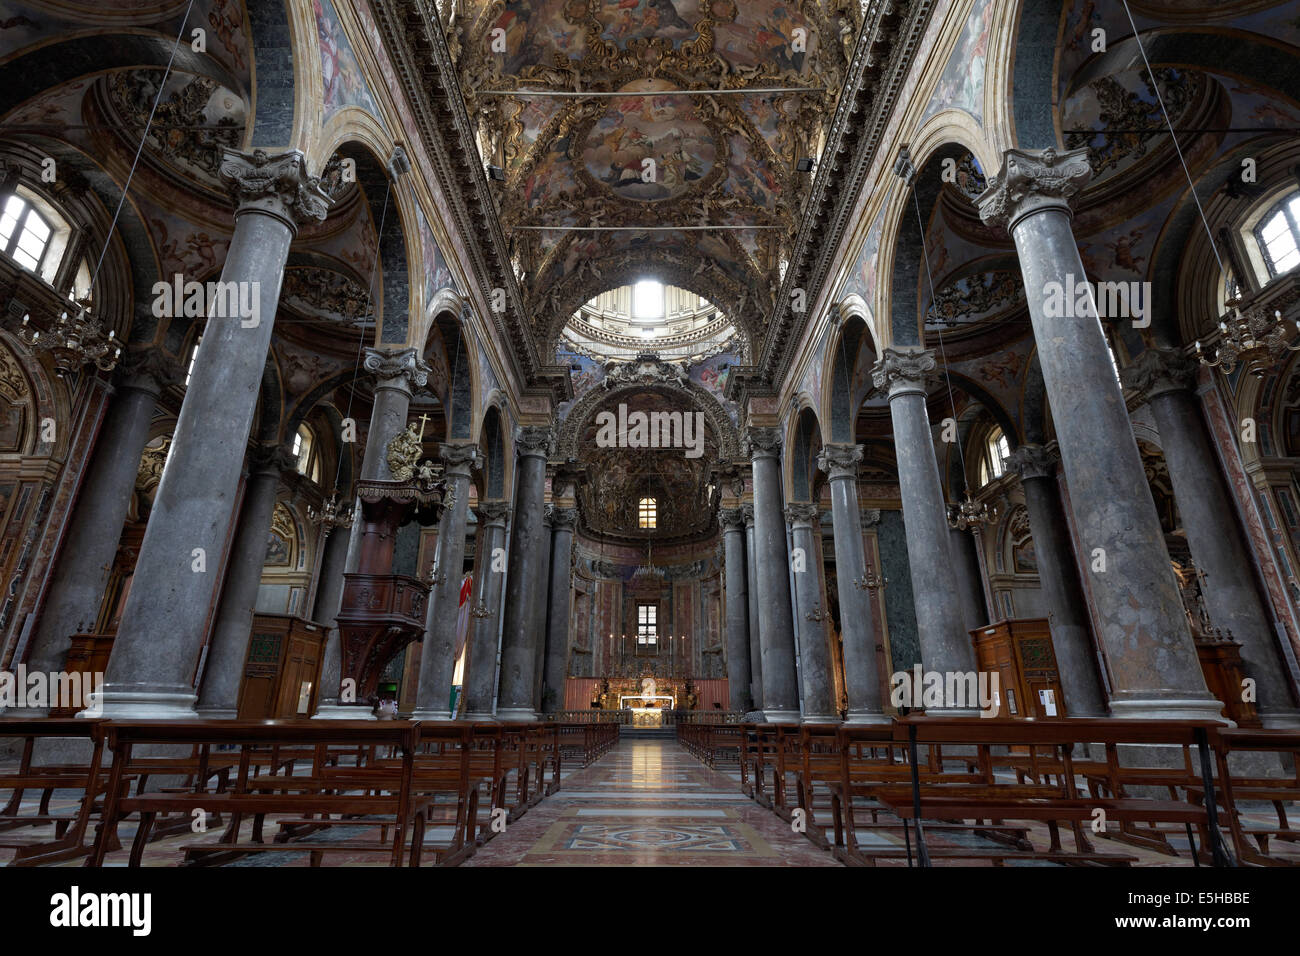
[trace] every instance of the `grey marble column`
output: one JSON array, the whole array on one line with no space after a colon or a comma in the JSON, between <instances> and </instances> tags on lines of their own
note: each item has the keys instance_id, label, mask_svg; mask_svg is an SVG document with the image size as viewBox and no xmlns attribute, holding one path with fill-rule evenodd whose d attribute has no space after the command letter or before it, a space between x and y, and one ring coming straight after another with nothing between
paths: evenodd
<instances>
[{"instance_id":1,"label":"grey marble column","mask_svg":"<svg viewBox=\"0 0 1300 956\"><path fill-rule=\"evenodd\" d=\"M1236 517L1232 494L1222 474L1195 393L1199 363L1174 349L1148 349L1121 373L1125 384L1143 393L1155 419L1179 511L1194 563L1204 576L1201 583L1205 606L1213 625L1227 630L1242 645L1240 651L1247 676L1256 681L1256 705L1262 720L1273 726L1296 726L1299 721L1270 614L1254 578L1247 543Z\"/></svg>"},{"instance_id":2,"label":"grey marble column","mask_svg":"<svg viewBox=\"0 0 1300 956\"><path fill-rule=\"evenodd\" d=\"M416 708L410 717L417 720L448 720L452 718L450 698L455 666L456 635L463 570L471 472L481 465L481 457L477 445L472 443L445 443L441 448L446 486L445 508L438 536L436 565L418 678Z\"/></svg>"},{"instance_id":3,"label":"grey marble column","mask_svg":"<svg viewBox=\"0 0 1300 956\"><path fill-rule=\"evenodd\" d=\"M327 629L318 697L318 712L326 705L337 706L341 677L341 651L340 636L337 625L337 615L341 601L344 571L349 544L349 531L347 526L340 525L326 532L315 605L311 619Z\"/></svg>"},{"instance_id":4,"label":"grey marble column","mask_svg":"<svg viewBox=\"0 0 1300 956\"><path fill-rule=\"evenodd\" d=\"M790 583L790 573L783 508L779 458L781 441L778 430L768 427L749 427L745 439L753 470L754 532L764 714L770 722L798 722L800 715L795 659L796 654Z\"/></svg>"},{"instance_id":5,"label":"grey marble column","mask_svg":"<svg viewBox=\"0 0 1300 956\"><path fill-rule=\"evenodd\" d=\"M245 448L255 410L273 328L286 258L299 221L324 218L328 203L316 180L307 178L304 156L298 150L270 157L261 150L249 155L226 149L219 174L236 198L235 229L220 278L239 294L219 297L211 309L174 433L172 449L156 495L102 691L102 714L110 718L194 718L193 675L219 589ZM252 303L249 315L230 315L231 298Z\"/></svg>"},{"instance_id":6,"label":"grey marble column","mask_svg":"<svg viewBox=\"0 0 1300 956\"><path fill-rule=\"evenodd\" d=\"M232 545L218 611L205 661L198 706L199 715L206 719L235 719L254 612L265 562L273 513L282 472L294 470L298 459L282 445L256 447L250 454L249 469L237 531Z\"/></svg>"},{"instance_id":7,"label":"grey marble column","mask_svg":"<svg viewBox=\"0 0 1300 956\"><path fill-rule=\"evenodd\" d=\"M726 651L730 711L744 713L750 696L751 672L750 649L748 637L748 579L745 556L745 516L740 508L722 510L725 578Z\"/></svg>"},{"instance_id":8,"label":"grey marble column","mask_svg":"<svg viewBox=\"0 0 1300 956\"><path fill-rule=\"evenodd\" d=\"M543 526L543 539L540 551L540 559L534 567L536 578L534 586L535 602L533 606L533 617L530 629L536 636L534 647L533 692L532 697L534 711L540 715L542 711L542 697L546 651L551 551L553 505L547 503L544 507Z\"/></svg>"},{"instance_id":9,"label":"grey marble column","mask_svg":"<svg viewBox=\"0 0 1300 956\"><path fill-rule=\"evenodd\" d=\"M1022 444L1011 453L1006 466L1020 475L1038 566L1039 582L1048 606L1048 617L1065 699L1066 712L1071 716L1090 717L1106 716L1107 711L1098 672L1097 657L1092 638L1089 612L1082 586L1055 473L1058 457L1053 446Z\"/></svg>"},{"instance_id":10,"label":"grey marble column","mask_svg":"<svg viewBox=\"0 0 1300 956\"><path fill-rule=\"evenodd\" d=\"M952 527L950 523L949 542L964 627L967 632L985 626L990 623L977 551L978 543L975 532Z\"/></svg>"},{"instance_id":11,"label":"grey marble column","mask_svg":"<svg viewBox=\"0 0 1300 956\"><path fill-rule=\"evenodd\" d=\"M826 622L829 617L826 607L822 550L814 529L820 518L817 506L811 503L793 502L786 506L785 515L791 527L793 549L803 551L805 558L802 568L796 562L794 575L799 619L795 621L799 659L799 673L803 689L803 723L839 723L835 699Z\"/></svg>"},{"instance_id":12,"label":"grey marble column","mask_svg":"<svg viewBox=\"0 0 1300 956\"><path fill-rule=\"evenodd\" d=\"M543 711L552 712L564 709L570 638L571 610L571 590L570 577L576 512L575 508L553 507L550 512L552 533L549 569L549 596L546 629L546 648L542 699ZM554 694L553 699L547 707L547 692Z\"/></svg>"},{"instance_id":13,"label":"grey marble column","mask_svg":"<svg viewBox=\"0 0 1300 956\"><path fill-rule=\"evenodd\" d=\"M1038 152L1007 150L1002 170L979 200L983 221L1007 229L1016 245L1048 399L1054 409L1058 440L1082 548L1088 557L1091 592L1100 621L1112 682L1111 714L1124 718L1221 719L1221 705L1207 690L1109 350L1091 297L1070 295L1088 280L1071 227L1072 216L1068 201L1092 176L1085 149L1060 154L1051 149Z\"/></svg>"},{"instance_id":14,"label":"grey marble column","mask_svg":"<svg viewBox=\"0 0 1300 956\"><path fill-rule=\"evenodd\" d=\"M849 723L874 723L889 722L882 710L876 650L876 639L869 595L865 588L866 568L861 516L857 492L857 469L863 455L862 445L827 443L819 456L818 467L829 476L831 496L837 582Z\"/></svg>"},{"instance_id":15,"label":"grey marble column","mask_svg":"<svg viewBox=\"0 0 1300 956\"><path fill-rule=\"evenodd\" d=\"M926 384L937 365L933 350L887 348L873 370L874 387L888 392L897 458L907 548L921 654L925 669L945 674L977 671L973 642L967 633L952 563L948 523L926 403ZM974 702L945 701L948 713L976 714Z\"/></svg>"},{"instance_id":16,"label":"grey marble column","mask_svg":"<svg viewBox=\"0 0 1300 956\"><path fill-rule=\"evenodd\" d=\"M504 560L498 560L498 551L503 547L510 508L505 501L482 501L478 508L478 540L476 549L479 556L479 568L475 591L471 639L465 682L466 703L464 720L493 721L493 694L497 672L497 658L500 627L501 600L506 576Z\"/></svg>"},{"instance_id":17,"label":"grey marble column","mask_svg":"<svg viewBox=\"0 0 1300 956\"><path fill-rule=\"evenodd\" d=\"M130 504L150 426L162 386L177 381L177 370L157 348L129 352L121 365L117 383L82 486L33 638L26 663L30 672L64 671L71 635L94 630Z\"/></svg>"},{"instance_id":18,"label":"grey marble column","mask_svg":"<svg viewBox=\"0 0 1300 956\"><path fill-rule=\"evenodd\" d=\"M529 721L535 719L534 695L537 643L541 638L536 607L545 597L538 593L542 583L537 568L547 560L544 521L546 464L553 433L549 426L521 426L516 433L518 464L516 471L516 504L507 575L497 716L501 721Z\"/></svg>"},{"instance_id":19,"label":"grey marble column","mask_svg":"<svg viewBox=\"0 0 1300 956\"><path fill-rule=\"evenodd\" d=\"M755 711L763 711L762 676L762 661L758 604L757 567L754 534L754 511L751 503L741 507L745 528L745 558L747 597L747 643L750 656L750 685L751 709Z\"/></svg>"},{"instance_id":20,"label":"grey marble column","mask_svg":"<svg viewBox=\"0 0 1300 956\"><path fill-rule=\"evenodd\" d=\"M410 400L414 389L425 386L430 369L414 348L391 350L366 347L363 358L363 370L375 378L373 404L360 471L360 478L371 480L393 480L387 462L387 445L397 433L406 427ZM367 719L370 715L369 709L354 702L341 704L339 700L341 673L341 635L332 624L326 647L322 673L322 693L316 716L320 719ZM322 569L322 592L334 595L330 605L321 605L318 599L318 615L325 614L330 622L335 621L343 592L343 573L355 571L359 558L360 521L353 520L349 531L336 530L331 537L342 537L347 541L342 566L331 565L328 579ZM354 518L360 514L359 502L354 496L352 513Z\"/></svg>"}]
</instances>

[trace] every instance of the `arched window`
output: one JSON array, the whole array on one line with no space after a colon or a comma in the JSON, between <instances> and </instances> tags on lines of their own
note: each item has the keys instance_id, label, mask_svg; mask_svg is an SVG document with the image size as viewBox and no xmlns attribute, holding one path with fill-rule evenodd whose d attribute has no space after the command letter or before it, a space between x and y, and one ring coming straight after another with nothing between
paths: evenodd
<instances>
[{"instance_id":1,"label":"arched window","mask_svg":"<svg viewBox=\"0 0 1300 956\"><path fill-rule=\"evenodd\" d=\"M186 368L185 386L188 386L194 369L202 337L203 336L199 335L192 346Z\"/></svg>"},{"instance_id":2,"label":"arched window","mask_svg":"<svg viewBox=\"0 0 1300 956\"><path fill-rule=\"evenodd\" d=\"M639 528L651 530L657 528L657 499L650 497L644 497L639 500L638 511L638 522Z\"/></svg>"},{"instance_id":3,"label":"arched window","mask_svg":"<svg viewBox=\"0 0 1300 956\"><path fill-rule=\"evenodd\" d=\"M315 482L319 482L319 460L313 433L307 425L303 424L298 427L292 445L292 451L297 457L297 472Z\"/></svg>"},{"instance_id":4,"label":"arched window","mask_svg":"<svg viewBox=\"0 0 1300 956\"><path fill-rule=\"evenodd\" d=\"M0 215L0 249L22 267L34 273L41 274L44 261L54 229L50 222L27 201L16 193L9 196Z\"/></svg>"},{"instance_id":5,"label":"arched window","mask_svg":"<svg viewBox=\"0 0 1300 956\"><path fill-rule=\"evenodd\" d=\"M1270 279L1287 272L1300 264L1300 190L1289 194L1272 207L1260 220L1254 231Z\"/></svg>"},{"instance_id":6,"label":"arched window","mask_svg":"<svg viewBox=\"0 0 1300 956\"><path fill-rule=\"evenodd\" d=\"M1011 453L1008 439L1001 429L995 426L988 432L982 449L979 467L979 485L982 487L1003 476L1005 472L1005 462Z\"/></svg>"}]
</instances>

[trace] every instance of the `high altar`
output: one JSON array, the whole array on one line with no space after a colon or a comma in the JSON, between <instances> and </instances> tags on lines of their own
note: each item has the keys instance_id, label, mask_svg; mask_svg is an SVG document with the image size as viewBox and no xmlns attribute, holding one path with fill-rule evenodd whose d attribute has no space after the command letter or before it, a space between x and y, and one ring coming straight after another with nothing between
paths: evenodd
<instances>
[{"instance_id":1,"label":"high altar","mask_svg":"<svg viewBox=\"0 0 1300 956\"><path fill-rule=\"evenodd\" d=\"M660 678L647 674L638 678L611 678L607 680L596 698L592 703L593 708L612 710L623 709L631 711L631 723L636 726L660 726L663 722L663 711L694 707L695 695L688 679L666 677Z\"/></svg>"}]
</instances>

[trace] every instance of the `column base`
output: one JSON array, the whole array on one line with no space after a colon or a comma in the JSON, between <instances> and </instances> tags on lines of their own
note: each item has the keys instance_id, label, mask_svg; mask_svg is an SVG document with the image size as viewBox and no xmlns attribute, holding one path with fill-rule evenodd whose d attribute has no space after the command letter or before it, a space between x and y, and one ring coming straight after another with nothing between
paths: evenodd
<instances>
[{"instance_id":1,"label":"column base","mask_svg":"<svg viewBox=\"0 0 1300 956\"><path fill-rule=\"evenodd\" d=\"M1259 713L1260 720L1264 728L1273 729L1300 730L1300 711L1290 710L1280 710Z\"/></svg>"},{"instance_id":2,"label":"column base","mask_svg":"<svg viewBox=\"0 0 1300 956\"><path fill-rule=\"evenodd\" d=\"M373 720L377 719L368 707L361 705L340 705L336 703L326 703L318 706L317 712L312 719L319 720Z\"/></svg>"},{"instance_id":3,"label":"column base","mask_svg":"<svg viewBox=\"0 0 1300 956\"><path fill-rule=\"evenodd\" d=\"M1228 726L1236 725L1222 715L1223 704L1215 698L1195 698L1190 699L1146 699L1112 700L1110 704L1111 716L1118 719L1164 720L1206 720L1217 721Z\"/></svg>"},{"instance_id":4,"label":"column base","mask_svg":"<svg viewBox=\"0 0 1300 956\"><path fill-rule=\"evenodd\" d=\"M767 722L772 723L799 723L801 719L801 715L799 711L795 710L764 710L763 714Z\"/></svg>"},{"instance_id":5,"label":"column base","mask_svg":"<svg viewBox=\"0 0 1300 956\"><path fill-rule=\"evenodd\" d=\"M844 723L854 725L886 725L892 723L892 718L882 713L862 711L849 711Z\"/></svg>"},{"instance_id":6,"label":"column base","mask_svg":"<svg viewBox=\"0 0 1300 956\"><path fill-rule=\"evenodd\" d=\"M801 717L800 722L806 724L838 724L842 722L838 715L805 715Z\"/></svg>"},{"instance_id":7,"label":"column base","mask_svg":"<svg viewBox=\"0 0 1300 956\"><path fill-rule=\"evenodd\" d=\"M201 719L212 720L233 720L238 718L237 710L233 708L221 708L211 707L205 708L201 706L196 709L198 715Z\"/></svg>"},{"instance_id":8,"label":"column base","mask_svg":"<svg viewBox=\"0 0 1300 956\"><path fill-rule=\"evenodd\" d=\"M498 708L496 717L499 722L506 723L535 722L538 718L536 712L529 708Z\"/></svg>"},{"instance_id":9,"label":"column base","mask_svg":"<svg viewBox=\"0 0 1300 956\"><path fill-rule=\"evenodd\" d=\"M481 713L477 712L470 712L463 716L462 720L478 723L500 723L495 714L485 712Z\"/></svg>"},{"instance_id":10,"label":"column base","mask_svg":"<svg viewBox=\"0 0 1300 956\"><path fill-rule=\"evenodd\" d=\"M418 721L449 721L453 719L450 711L444 710L436 710L418 709L410 714L408 719Z\"/></svg>"},{"instance_id":11,"label":"column base","mask_svg":"<svg viewBox=\"0 0 1300 956\"><path fill-rule=\"evenodd\" d=\"M192 692L174 691L131 690L119 686L107 685L103 690L89 694L87 708L75 715L80 718L103 718L123 720L194 720L200 717L195 708L198 696Z\"/></svg>"}]
</instances>

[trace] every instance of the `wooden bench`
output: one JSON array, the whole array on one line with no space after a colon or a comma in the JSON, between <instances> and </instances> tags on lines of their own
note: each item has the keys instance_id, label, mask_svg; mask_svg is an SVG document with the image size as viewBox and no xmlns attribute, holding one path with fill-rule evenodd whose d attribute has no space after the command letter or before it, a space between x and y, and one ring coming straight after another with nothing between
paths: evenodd
<instances>
[{"instance_id":1,"label":"wooden bench","mask_svg":"<svg viewBox=\"0 0 1300 956\"><path fill-rule=\"evenodd\" d=\"M1235 728L1219 730L1216 742L1218 774L1233 844L1239 860L1258 865L1287 865L1293 862L1269 855L1269 840L1291 843L1300 843L1300 831L1292 825L1287 815L1286 804L1300 804L1300 733L1288 730ZM1230 769L1231 755L1244 753L1290 755L1290 776L1269 777L1234 774ZM1248 802L1271 804L1277 818L1277 828L1250 825L1242 820L1243 805ZM1252 846L1248 839L1253 838L1257 846Z\"/></svg>"},{"instance_id":2,"label":"wooden bench","mask_svg":"<svg viewBox=\"0 0 1300 956\"><path fill-rule=\"evenodd\" d=\"M155 820L159 814L229 813L227 829L217 842L188 844L181 847L187 865L216 864L254 852L307 852L316 867L326 852L385 853L394 867L402 864L409 846L409 865L420 864L426 815L434 797L414 792L415 755L421 727L415 722L390 721L113 721L106 725L105 744L114 754L104 814L89 865L102 866L121 819L138 814L139 822L128 864L138 867ZM126 795L123 782L142 764L153 774L172 776L188 770L193 757L177 755L173 769L166 765L167 755L134 756L135 748L199 748L199 763L210 759L213 748L231 744L238 748L236 775L227 788L216 791L207 790L207 777L200 769L192 791L160 790ZM392 840L328 842L263 842L260 829L267 815L281 815L319 827L334 814L344 817L372 817L370 828L393 828ZM252 774L254 762L279 747L313 754L309 772ZM396 767L379 760L350 765L339 762L337 748L362 755L391 747L398 755ZM252 815L255 821L252 842L239 842L242 817Z\"/></svg>"},{"instance_id":3,"label":"wooden bench","mask_svg":"<svg viewBox=\"0 0 1300 956\"><path fill-rule=\"evenodd\" d=\"M1155 721L1072 719L1034 721L910 716L894 721L894 740L907 744L911 769L910 785L879 788L875 799L905 822L911 820L916 830L918 857L922 866L930 865L922 820L1033 820L1047 822L1052 833L1051 857L1062 853L1055 824L1067 820L1074 829L1077 852L1071 858L1098 862L1081 828L1096 817L1096 811L1103 811L1107 822L1183 825L1197 860L1192 826L1198 827L1216 865L1231 865L1232 861L1219 829L1215 789L1210 768L1209 739L1223 725L1207 721ZM1109 749L1125 745L1180 747L1185 753L1196 750L1202 772L1203 800L1199 802L1128 797L1080 797L1072 753L1076 744L1102 744ZM923 782L917 756L919 745L973 748L976 775L986 778L980 781ZM1016 766L1016 755L999 755L995 749L1018 747L1052 747L1059 754L1060 770L1054 783L998 781L994 770ZM971 767L969 755L959 758Z\"/></svg>"},{"instance_id":4,"label":"wooden bench","mask_svg":"<svg viewBox=\"0 0 1300 956\"><path fill-rule=\"evenodd\" d=\"M101 766L104 742L103 721L95 719L58 718L0 718L0 739L21 741L21 752L17 765L0 765L0 791L12 791L0 812L0 848L16 850L10 866L29 866L80 858L91 851L85 839L93 819L102 808L102 794L109 774ZM90 752L85 762L46 764L34 762L38 746L56 740L83 741ZM77 797L77 808L69 813L52 812L50 804L57 792ZM22 813L23 796L28 791L40 791L39 802L35 813ZM32 834L30 830L52 828L51 835Z\"/></svg>"}]
</instances>

